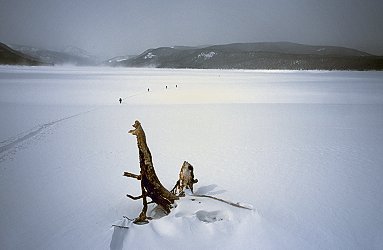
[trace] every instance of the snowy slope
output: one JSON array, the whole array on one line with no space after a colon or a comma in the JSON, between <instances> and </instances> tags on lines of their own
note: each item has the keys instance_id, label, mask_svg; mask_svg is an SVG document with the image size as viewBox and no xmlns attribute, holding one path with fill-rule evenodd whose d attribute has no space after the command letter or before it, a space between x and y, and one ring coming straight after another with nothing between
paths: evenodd
<instances>
[{"instance_id":1,"label":"snowy slope","mask_svg":"<svg viewBox=\"0 0 383 250\"><path fill-rule=\"evenodd\" d=\"M11 48L24 54L37 59L42 62L46 65L67 65L65 64L82 66L87 65L98 65L100 61L96 56L90 55L87 51L71 46L67 47L61 51L56 51L38 48L28 46L11 44L10 46Z\"/></svg>"},{"instance_id":2,"label":"snowy slope","mask_svg":"<svg viewBox=\"0 0 383 250\"><path fill-rule=\"evenodd\" d=\"M323 72L261 71L185 70L30 67L0 67L0 202L0 241L4 249L175 249L187 244L187 248L214 249L378 249L383 248L383 150L383 74L379 72ZM252 205L253 210L240 209L215 200L188 196L178 201L170 215L156 219L142 226L132 224L122 216L135 218L141 210L141 202L128 199L126 193L138 195L140 191L138 181L121 176L124 171L139 173L138 156L135 138L127 133L136 118L140 120L146 133L157 174L164 186L170 188L175 184L182 161L187 160L194 166L196 178L200 180L195 186L196 193L212 195L229 201ZM111 226L126 224L130 229ZM118 104L118 97L123 97L123 105Z\"/></svg>"}]
</instances>

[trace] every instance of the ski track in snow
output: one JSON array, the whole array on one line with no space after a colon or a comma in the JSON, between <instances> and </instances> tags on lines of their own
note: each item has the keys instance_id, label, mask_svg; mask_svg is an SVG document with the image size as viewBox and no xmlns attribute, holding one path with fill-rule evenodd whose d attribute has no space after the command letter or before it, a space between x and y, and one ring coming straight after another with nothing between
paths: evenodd
<instances>
[{"instance_id":1,"label":"ski track in snow","mask_svg":"<svg viewBox=\"0 0 383 250\"><path fill-rule=\"evenodd\" d=\"M69 116L56 120L37 126L31 129L21 133L4 141L0 142L0 145L3 144L0 148L0 162L5 161L3 160L7 159L10 154L15 154L20 147L20 145L22 145L27 141L32 138L33 138L42 133L53 126L57 124L75 117L77 117L93 111L97 109L93 109L91 110L90 110L73 115Z\"/></svg>"},{"instance_id":2,"label":"ski track in snow","mask_svg":"<svg viewBox=\"0 0 383 250\"><path fill-rule=\"evenodd\" d=\"M3 117L16 114L6 125L0 145L0 226L1 249L180 249L188 248L220 249L383 249L382 191L383 89L382 72L280 72L211 70L207 71L135 69L107 69L103 72L80 68L75 71L52 68L5 68L4 79L0 79L0 104L7 104ZM145 226L130 223L123 215L133 218L141 212L142 202L126 200L125 193L138 194L140 190L138 182L127 181L121 175L123 171L138 171L137 147L134 139L125 132L136 118L143 123L159 177L165 186L172 187L182 161L187 160L194 164L199 181L195 194L203 197L187 197L180 200L168 216L158 217ZM230 200L238 204L253 209L240 209L218 199ZM19 121L24 125L12 127L11 121ZM49 112L40 109L40 104L49 107ZM153 217L153 207L151 203L148 215ZM120 96L124 99L121 106L116 99ZM69 105L70 109L62 110L63 105ZM35 119L28 121L30 113ZM206 195L217 197L209 200ZM32 88L24 88L29 82Z\"/></svg>"},{"instance_id":3,"label":"ski track in snow","mask_svg":"<svg viewBox=\"0 0 383 250\"><path fill-rule=\"evenodd\" d=\"M34 127L30 129L10 138L0 142L0 162L1 162L9 158L9 155L14 155L22 145L26 145L24 143L30 139L34 138L50 128L55 125L62 122L70 119L76 117L95 111L102 107L99 107L72 115L68 116L40 125ZM130 99L147 93L145 92L140 92L122 98L125 101ZM154 91L157 92L159 91Z\"/></svg>"},{"instance_id":4,"label":"ski track in snow","mask_svg":"<svg viewBox=\"0 0 383 250\"><path fill-rule=\"evenodd\" d=\"M18 150L24 146L26 142L33 138L34 138L38 135L40 135L45 131L57 124L70 119L76 117L101 109L101 107L99 107L72 115L68 116L40 125L34 127L26 131L22 132L17 135L5 140L0 142L0 163L9 158L10 155L14 155ZM135 93L128 96L123 97L123 101L124 101L123 105L126 105L126 101L132 98L142 95L146 94L146 91L140 91L142 92ZM154 92L160 92L158 91L151 91Z\"/></svg>"}]
</instances>

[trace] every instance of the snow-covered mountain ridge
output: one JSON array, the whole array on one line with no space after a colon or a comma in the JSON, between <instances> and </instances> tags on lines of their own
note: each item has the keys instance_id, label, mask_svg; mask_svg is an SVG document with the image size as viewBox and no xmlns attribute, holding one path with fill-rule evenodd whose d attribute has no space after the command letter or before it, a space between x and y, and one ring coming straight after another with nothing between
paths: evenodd
<instances>
[{"instance_id":1,"label":"snow-covered mountain ridge","mask_svg":"<svg viewBox=\"0 0 383 250\"><path fill-rule=\"evenodd\" d=\"M383 70L383 57L374 56L364 52L348 48L332 46L315 46L291 43L288 42L264 43L239 43L223 45L216 45L205 47L164 47L147 50L140 55L120 63L119 66L140 67L177 68L195 68L246 69L284 69L305 70L309 69L332 70Z\"/></svg>"},{"instance_id":2,"label":"snow-covered mountain ridge","mask_svg":"<svg viewBox=\"0 0 383 250\"><path fill-rule=\"evenodd\" d=\"M98 57L93 56L88 52L79 48L71 46L67 47L62 51L56 51L37 48L29 46L19 45L9 45L13 49L38 60L46 64L57 65L63 65L67 64L81 66L85 66L85 65L89 66L96 65L100 63Z\"/></svg>"}]
</instances>

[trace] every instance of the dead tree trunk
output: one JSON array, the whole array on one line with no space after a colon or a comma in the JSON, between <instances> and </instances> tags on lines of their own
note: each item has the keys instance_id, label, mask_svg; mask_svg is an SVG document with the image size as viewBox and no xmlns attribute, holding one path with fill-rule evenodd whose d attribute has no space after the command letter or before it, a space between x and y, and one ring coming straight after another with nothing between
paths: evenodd
<instances>
[{"instance_id":1,"label":"dead tree trunk","mask_svg":"<svg viewBox=\"0 0 383 250\"><path fill-rule=\"evenodd\" d=\"M151 154L147 145L144 130L143 130L139 121L135 121L133 127L136 128L128 132L136 136L139 153L140 171L140 175L133 174L128 172L124 172L124 176L134 178L141 181L141 195L137 197L134 197L130 195L126 195L130 198L135 200L139 199L143 199L143 208L138 218L136 218L134 222L139 224L148 222L146 214L147 210L147 197L150 197L153 202L161 206L167 214L170 213L170 210L174 201L178 199L178 197L172 193L167 190L160 182L155 172L152 160Z\"/></svg>"},{"instance_id":2,"label":"dead tree trunk","mask_svg":"<svg viewBox=\"0 0 383 250\"><path fill-rule=\"evenodd\" d=\"M191 193L193 193L193 185L198 182L198 179L194 179L194 169L192 165L186 161L184 161L179 174L179 179L176 183L174 187L171 191L174 194L180 196L185 196L185 189L190 189Z\"/></svg>"}]
</instances>

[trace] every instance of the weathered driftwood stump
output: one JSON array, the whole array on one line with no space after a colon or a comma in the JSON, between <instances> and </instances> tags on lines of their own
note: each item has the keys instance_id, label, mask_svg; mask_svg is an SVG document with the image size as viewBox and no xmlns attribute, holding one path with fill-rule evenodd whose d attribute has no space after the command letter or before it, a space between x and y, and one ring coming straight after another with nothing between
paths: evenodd
<instances>
[{"instance_id":1,"label":"weathered driftwood stump","mask_svg":"<svg viewBox=\"0 0 383 250\"><path fill-rule=\"evenodd\" d=\"M152 160L152 156L146 142L146 137L141 125L139 121L135 121L133 127L136 128L128 132L136 136L139 152L140 171L140 175L133 174L128 172L124 172L124 176L134 178L141 181L141 189L142 195L135 197L128 194L128 197L135 200L139 199L143 199L143 208L138 218L136 218L134 222L138 224L142 224L147 223L149 218L146 215L148 202L147 201L147 197L150 197L153 202L161 206L164 210L166 214L170 213L170 210L174 201L178 199L176 195L170 192L162 185L157 176L155 172Z\"/></svg>"},{"instance_id":2,"label":"weathered driftwood stump","mask_svg":"<svg viewBox=\"0 0 383 250\"><path fill-rule=\"evenodd\" d=\"M179 174L179 179L176 183L174 187L171 191L174 194L178 196L185 196L185 189L189 189L193 194L193 185L198 182L198 179L194 179L194 169L192 165L186 161L184 161Z\"/></svg>"}]
</instances>

